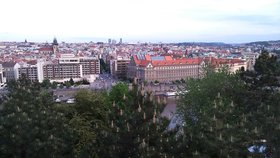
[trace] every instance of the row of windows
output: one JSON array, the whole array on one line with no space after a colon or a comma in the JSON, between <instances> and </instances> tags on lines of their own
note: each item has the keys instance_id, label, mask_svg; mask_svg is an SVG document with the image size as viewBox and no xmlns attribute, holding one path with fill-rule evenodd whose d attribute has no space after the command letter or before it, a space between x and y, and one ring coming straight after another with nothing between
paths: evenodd
<instances>
[{"instance_id":1,"label":"row of windows","mask_svg":"<svg viewBox=\"0 0 280 158\"><path fill-rule=\"evenodd\" d=\"M197 68L201 66L198 65L189 65L185 66L170 66L166 67L168 66L159 67L155 67L154 69L158 69L162 70L163 68L163 70L168 69L182 69Z\"/></svg>"}]
</instances>

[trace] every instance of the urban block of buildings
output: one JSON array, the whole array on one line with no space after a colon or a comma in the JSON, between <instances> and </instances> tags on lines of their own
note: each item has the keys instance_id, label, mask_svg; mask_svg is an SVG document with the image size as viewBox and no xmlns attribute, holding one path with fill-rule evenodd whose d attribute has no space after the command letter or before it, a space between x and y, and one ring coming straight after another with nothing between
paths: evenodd
<instances>
[{"instance_id":1,"label":"urban block of buildings","mask_svg":"<svg viewBox=\"0 0 280 158\"><path fill-rule=\"evenodd\" d=\"M275 53L280 52L280 41L268 41L267 48L259 43L240 44L240 45L196 43L167 44L159 43L139 43L129 44L124 42L121 37L118 43L115 39L108 39L107 43L102 42L74 43L57 42L56 37L52 43L43 43L27 42L27 39L23 42L0 42L0 84L2 85L9 81L18 79L23 74L33 81L37 81L42 82L45 78L53 81L62 82L67 81L71 78L76 81L86 79L92 83L102 72L109 73L101 69L105 65L100 65L105 63L110 70L111 76L116 79L133 79L137 78L139 81L156 82L154 81L167 82L190 78L198 78L203 77L203 66L209 65L217 70L224 66L228 67L230 72L234 72L242 68L252 70L258 56L263 48Z\"/></svg>"}]
</instances>

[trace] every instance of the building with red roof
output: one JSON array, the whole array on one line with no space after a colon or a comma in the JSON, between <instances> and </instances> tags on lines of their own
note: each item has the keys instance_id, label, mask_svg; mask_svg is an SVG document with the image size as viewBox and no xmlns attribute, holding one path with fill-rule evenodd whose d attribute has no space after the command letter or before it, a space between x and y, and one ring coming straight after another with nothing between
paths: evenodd
<instances>
[{"instance_id":1,"label":"building with red roof","mask_svg":"<svg viewBox=\"0 0 280 158\"><path fill-rule=\"evenodd\" d=\"M49 46L47 46L39 48L39 52L42 54L53 54L54 52L54 51L53 47Z\"/></svg>"},{"instance_id":2,"label":"building with red roof","mask_svg":"<svg viewBox=\"0 0 280 158\"><path fill-rule=\"evenodd\" d=\"M127 78L132 79L136 78L140 81L144 81L153 82L153 81L166 82L184 79L189 78L199 78L203 76L203 71L202 67L206 64L212 67L217 70L223 67L227 67L229 71L233 73L242 68L247 71L248 67L248 61L240 59L216 58L212 57L196 58L189 58L183 57L179 58L175 58L169 55L163 56L155 56L145 54L147 55L136 55L132 56L130 63L128 65Z\"/></svg>"},{"instance_id":3,"label":"building with red roof","mask_svg":"<svg viewBox=\"0 0 280 158\"><path fill-rule=\"evenodd\" d=\"M217 70L222 69L220 68L227 67L228 69L228 71L233 73L242 68L246 71L248 69L249 65L249 61L240 59L236 59L220 58L208 57L204 59L204 60L206 64L211 65L211 67Z\"/></svg>"},{"instance_id":4,"label":"building with red roof","mask_svg":"<svg viewBox=\"0 0 280 158\"><path fill-rule=\"evenodd\" d=\"M176 59L171 56L163 56L141 55L134 55L131 60L128 66L128 70L127 77L131 79L136 78L140 81L144 81L153 82L153 81L166 82L184 79L189 78L198 78L202 77L202 66L204 65L204 61L202 59L198 58L180 58Z\"/></svg>"}]
</instances>

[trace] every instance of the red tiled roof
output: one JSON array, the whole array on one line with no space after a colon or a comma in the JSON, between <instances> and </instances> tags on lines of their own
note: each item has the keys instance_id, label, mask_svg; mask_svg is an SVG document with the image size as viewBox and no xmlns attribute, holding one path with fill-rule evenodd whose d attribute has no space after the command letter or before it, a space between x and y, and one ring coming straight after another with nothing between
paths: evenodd
<instances>
[{"instance_id":1,"label":"red tiled roof","mask_svg":"<svg viewBox=\"0 0 280 158\"><path fill-rule=\"evenodd\" d=\"M171 56L165 56L165 60L173 60Z\"/></svg>"},{"instance_id":2,"label":"red tiled roof","mask_svg":"<svg viewBox=\"0 0 280 158\"><path fill-rule=\"evenodd\" d=\"M151 56L149 55L145 55L145 59L149 61L151 61Z\"/></svg>"},{"instance_id":3,"label":"red tiled roof","mask_svg":"<svg viewBox=\"0 0 280 158\"><path fill-rule=\"evenodd\" d=\"M244 61L240 59L232 59L218 58L209 57L205 58L205 61L209 63L213 66L216 66L226 64L231 64L240 63L244 63Z\"/></svg>"},{"instance_id":4,"label":"red tiled roof","mask_svg":"<svg viewBox=\"0 0 280 158\"><path fill-rule=\"evenodd\" d=\"M43 47L38 49L40 50L38 51L53 51L53 48L51 47Z\"/></svg>"},{"instance_id":5,"label":"red tiled roof","mask_svg":"<svg viewBox=\"0 0 280 158\"><path fill-rule=\"evenodd\" d=\"M194 64L196 65L201 63L202 61L202 59L198 58L186 58L174 59L170 56L165 56L164 59L166 60L152 60L151 56L149 55L145 55L145 59L144 60L138 59L136 55L134 55L133 58L136 64L136 65L141 66L147 66L150 62L154 67L157 66L178 65L182 64L187 65L185 64L191 65L189 64Z\"/></svg>"},{"instance_id":6,"label":"red tiled roof","mask_svg":"<svg viewBox=\"0 0 280 158\"><path fill-rule=\"evenodd\" d=\"M26 62L31 65L36 65L37 63L37 61L35 60L31 60Z\"/></svg>"}]
</instances>

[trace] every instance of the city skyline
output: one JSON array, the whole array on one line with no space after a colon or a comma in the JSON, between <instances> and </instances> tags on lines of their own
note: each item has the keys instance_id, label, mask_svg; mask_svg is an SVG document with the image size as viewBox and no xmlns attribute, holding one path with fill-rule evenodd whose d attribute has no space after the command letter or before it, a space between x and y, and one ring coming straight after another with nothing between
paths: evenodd
<instances>
[{"instance_id":1,"label":"city skyline","mask_svg":"<svg viewBox=\"0 0 280 158\"><path fill-rule=\"evenodd\" d=\"M2 2L0 12L3 23L0 27L0 41L24 41L26 38L28 41L51 42L53 37L57 37L59 41L76 42L102 41L107 42L108 38L119 40L122 37L124 42L183 42L214 42L237 43L266 40L280 40L280 16L278 12L280 9L280 1L276 0L242 0L233 1L223 0L216 0L212 1L202 0L194 1L174 0L176 1L158 0L150 1L146 0L138 1L121 0L117 1L108 0L99 2L86 0L78 1L68 1L40 0L41 1L30 0L22 1L16 0Z\"/></svg>"}]
</instances>

